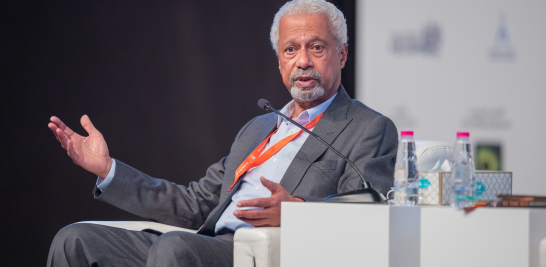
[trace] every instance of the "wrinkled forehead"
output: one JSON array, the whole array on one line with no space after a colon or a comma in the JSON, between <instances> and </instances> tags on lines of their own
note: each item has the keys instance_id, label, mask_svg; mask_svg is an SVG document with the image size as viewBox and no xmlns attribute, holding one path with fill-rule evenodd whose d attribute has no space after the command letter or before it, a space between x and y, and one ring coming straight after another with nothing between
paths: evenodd
<instances>
[{"instance_id":1,"label":"wrinkled forehead","mask_svg":"<svg viewBox=\"0 0 546 267\"><path fill-rule=\"evenodd\" d=\"M286 15L282 17L279 26L279 45L288 41L288 40L293 41L304 39L308 40L315 39L336 39L331 32L330 22L324 14L310 14L308 15Z\"/></svg>"}]
</instances>

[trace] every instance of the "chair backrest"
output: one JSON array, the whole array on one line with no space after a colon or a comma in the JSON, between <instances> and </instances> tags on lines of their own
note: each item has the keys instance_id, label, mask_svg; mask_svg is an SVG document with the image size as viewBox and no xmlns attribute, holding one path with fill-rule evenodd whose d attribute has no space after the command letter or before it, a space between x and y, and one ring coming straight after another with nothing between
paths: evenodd
<instances>
[{"instance_id":1,"label":"chair backrest","mask_svg":"<svg viewBox=\"0 0 546 267\"><path fill-rule=\"evenodd\" d=\"M434 168L437 163L442 164L446 159L449 163L452 159L453 155L453 146L446 142L441 141L423 140L415 140L416 148L415 153L417 160L416 166L418 171L428 171Z\"/></svg>"}]
</instances>

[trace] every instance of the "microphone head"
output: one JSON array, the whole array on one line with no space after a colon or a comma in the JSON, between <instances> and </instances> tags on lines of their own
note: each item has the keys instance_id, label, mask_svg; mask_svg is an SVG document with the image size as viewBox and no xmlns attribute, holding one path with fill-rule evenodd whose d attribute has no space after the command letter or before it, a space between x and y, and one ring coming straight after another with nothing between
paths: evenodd
<instances>
[{"instance_id":1,"label":"microphone head","mask_svg":"<svg viewBox=\"0 0 546 267\"><path fill-rule=\"evenodd\" d=\"M269 101L268 101L264 99L260 99L258 102L258 106L262 109L267 110L269 109L270 105Z\"/></svg>"}]
</instances>

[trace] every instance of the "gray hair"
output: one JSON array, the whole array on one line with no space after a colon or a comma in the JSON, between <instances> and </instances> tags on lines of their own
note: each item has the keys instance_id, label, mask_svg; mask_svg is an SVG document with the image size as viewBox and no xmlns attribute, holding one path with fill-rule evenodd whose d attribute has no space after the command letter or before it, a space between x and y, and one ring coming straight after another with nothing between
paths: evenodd
<instances>
[{"instance_id":1,"label":"gray hair","mask_svg":"<svg viewBox=\"0 0 546 267\"><path fill-rule=\"evenodd\" d=\"M278 54L279 26L281 18L286 15L300 15L323 14L328 17L330 24L330 30L336 40L336 44L338 51L341 51L348 40L347 26L345 18L342 12L332 4L323 0L294 0L288 2L280 8L280 9L276 14L270 32L270 40L273 50Z\"/></svg>"}]
</instances>

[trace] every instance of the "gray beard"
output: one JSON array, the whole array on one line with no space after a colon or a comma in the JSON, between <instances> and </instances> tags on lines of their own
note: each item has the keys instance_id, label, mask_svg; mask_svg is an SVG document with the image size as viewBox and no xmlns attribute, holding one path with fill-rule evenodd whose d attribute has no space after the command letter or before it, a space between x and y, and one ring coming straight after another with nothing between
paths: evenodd
<instances>
[{"instance_id":1,"label":"gray beard","mask_svg":"<svg viewBox=\"0 0 546 267\"><path fill-rule=\"evenodd\" d=\"M325 92L323 87L320 84L316 86L311 88L300 88L294 85L291 88L290 92L293 99L299 102L308 102L316 100L320 96L324 95Z\"/></svg>"}]
</instances>

